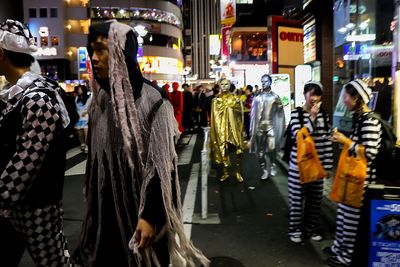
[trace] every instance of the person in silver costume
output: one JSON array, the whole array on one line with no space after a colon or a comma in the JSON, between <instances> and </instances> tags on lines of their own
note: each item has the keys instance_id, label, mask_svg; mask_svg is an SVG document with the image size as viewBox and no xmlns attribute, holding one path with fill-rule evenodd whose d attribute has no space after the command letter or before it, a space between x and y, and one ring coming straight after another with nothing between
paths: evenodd
<instances>
[{"instance_id":1,"label":"person in silver costume","mask_svg":"<svg viewBox=\"0 0 400 267\"><path fill-rule=\"evenodd\" d=\"M271 90L272 80L271 75L266 74L261 77L262 88L260 93L254 98L251 110L250 133L251 133L250 148L250 153L256 153L258 157L260 166L264 170L260 180L266 180L271 176L276 176L276 168L275 163L277 146L280 146L280 140L281 140L285 125L284 118L283 106L279 96Z\"/></svg>"}]
</instances>

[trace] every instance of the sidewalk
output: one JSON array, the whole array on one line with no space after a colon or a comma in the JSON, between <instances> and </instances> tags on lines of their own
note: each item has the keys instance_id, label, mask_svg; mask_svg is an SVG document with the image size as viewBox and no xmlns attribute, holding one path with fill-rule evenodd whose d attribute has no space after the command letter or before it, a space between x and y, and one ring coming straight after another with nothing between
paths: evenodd
<instances>
[{"instance_id":1,"label":"sidewalk","mask_svg":"<svg viewBox=\"0 0 400 267\"><path fill-rule=\"evenodd\" d=\"M329 226L323 221L321 227L325 240L321 242L307 241L301 244L295 244L290 241L287 234L288 221L287 176L285 168L279 168L277 176L270 180L260 181L261 172L254 154L245 153L243 158L241 171L245 182L239 183L232 177L222 183L218 181L222 171L219 166L211 165L211 171L208 178L208 207L209 213L218 214L221 220L221 224L214 225L200 224L192 224L192 241L213 261L211 266L248 267L265 267L269 266L288 267L314 267L325 266L324 261L325 257L322 253L322 248L331 244L332 234ZM201 194L197 191L195 213L201 213ZM199 151L195 149L192 160L193 164L200 162ZM202 142L203 137L199 134L197 142Z\"/></svg>"},{"instance_id":2,"label":"sidewalk","mask_svg":"<svg viewBox=\"0 0 400 267\"><path fill-rule=\"evenodd\" d=\"M331 200L330 201L329 195L331 191L332 181L333 183L333 177L330 177L324 181L324 192L323 190L324 195L321 212L323 217L323 218L329 226L330 228L334 229L335 225L336 215L336 208L337 204ZM280 154L277 158L277 162L286 175L288 175L289 166L286 162L282 160L281 156ZM286 186L286 191L285 189L286 194L285 198L287 202L288 201L287 190L287 183L286 185L282 185L282 186Z\"/></svg>"}]
</instances>

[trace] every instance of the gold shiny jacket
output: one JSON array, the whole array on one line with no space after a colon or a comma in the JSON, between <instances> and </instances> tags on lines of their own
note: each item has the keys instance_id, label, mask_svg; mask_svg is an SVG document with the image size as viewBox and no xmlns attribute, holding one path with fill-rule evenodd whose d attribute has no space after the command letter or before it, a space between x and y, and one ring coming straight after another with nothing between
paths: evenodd
<instances>
[{"instance_id":1,"label":"gold shiny jacket","mask_svg":"<svg viewBox=\"0 0 400 267\"><path fill-rule=\"evenodd\" d=\"M222 93L213 99L212 103L211 120L211 133L210 135L212 148L214 152L214 158L216 163L219 164L224 163L225 167L230 165L228 154L228 143L236 147L236 154L240 154L243 153L243 107L242 103L238 97L230 93Z\"/></svg>"}]
</instances>

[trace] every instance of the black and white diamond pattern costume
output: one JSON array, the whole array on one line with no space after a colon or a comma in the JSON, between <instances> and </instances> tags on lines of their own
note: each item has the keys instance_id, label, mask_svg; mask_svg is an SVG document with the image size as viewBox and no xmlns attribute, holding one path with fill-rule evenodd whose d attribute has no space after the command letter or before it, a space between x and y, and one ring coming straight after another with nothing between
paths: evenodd
<instances>
[{"instance_id":1,"label":"black and white diamond pattern costume","mask_svg":"<svg viewBox=\"0 0 400 267\"><path fill-rule=\"evenodd\" d=\"M57 84L31 72L27 72L19 80L17 84L0 92L0 132L2 155L0 159L0 208L7 213L7 218L0 218L0 224L14 230L16 235L23 241L22 246L26 246L36 265L37 266L69 266L69 254L67 248L67 243L63 231L62 217L63 213L62 205L63 163L65 164L65 154L62 149L57 150L57 140L60 141L59 134L68 122L64 106L57 96L59 88ZM51 157L55 158L58 163L54 166ZM2 263L9 255L2 255ZM11 142L13 133L14 135L15 143ZM3 237L0 242L7 244ZM53 157L59 152L59 156ZM6 246L0 243L0 247ZM54 170L50 169L53 164Z\"/></svg>"}]
</instances>

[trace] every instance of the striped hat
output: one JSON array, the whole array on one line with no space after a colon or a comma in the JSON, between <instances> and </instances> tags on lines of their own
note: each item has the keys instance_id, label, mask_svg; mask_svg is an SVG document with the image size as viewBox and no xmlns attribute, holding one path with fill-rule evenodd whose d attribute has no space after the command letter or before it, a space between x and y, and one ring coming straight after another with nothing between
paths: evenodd
<instances>
[{"instance_id":1,"label":"striped hat","mask_svg":"<svg viewBox=\"0 0 400 267\"><path fill-rule=\"evenodd\" d=\"M304 87L308 85L314 85L320 87L321 91L322 90L324 89L322 84L318 81L315 81L311 80L307 82L304 84Z\"/></svg>"},{"instance_id":2,"label":"striped hat","mask_svg":"<svg viewBox=\"0 0 400 267\"><path fill-rule=\"evenodd\" d=\"M355 79L347 84L346 86L349 85L353 86L357 91L363 100L365 104L368 104L371 98L372 91L371 90L367 85L366 83L359 79Z\"/></svg>"},{"instance_id":3,"label":"striped hat","mask_svg":"<svg viewBox=\"0 0 400 267\"><path fill-rule=\"evenodd\" d=\"M30 54L30 55L37 51L37 48L34 43L34 39L31 34L28 28L20 22L8 19L8 20L0 24L0 47L7 50L20 53Z\"/></svg>"}]
</instances>

